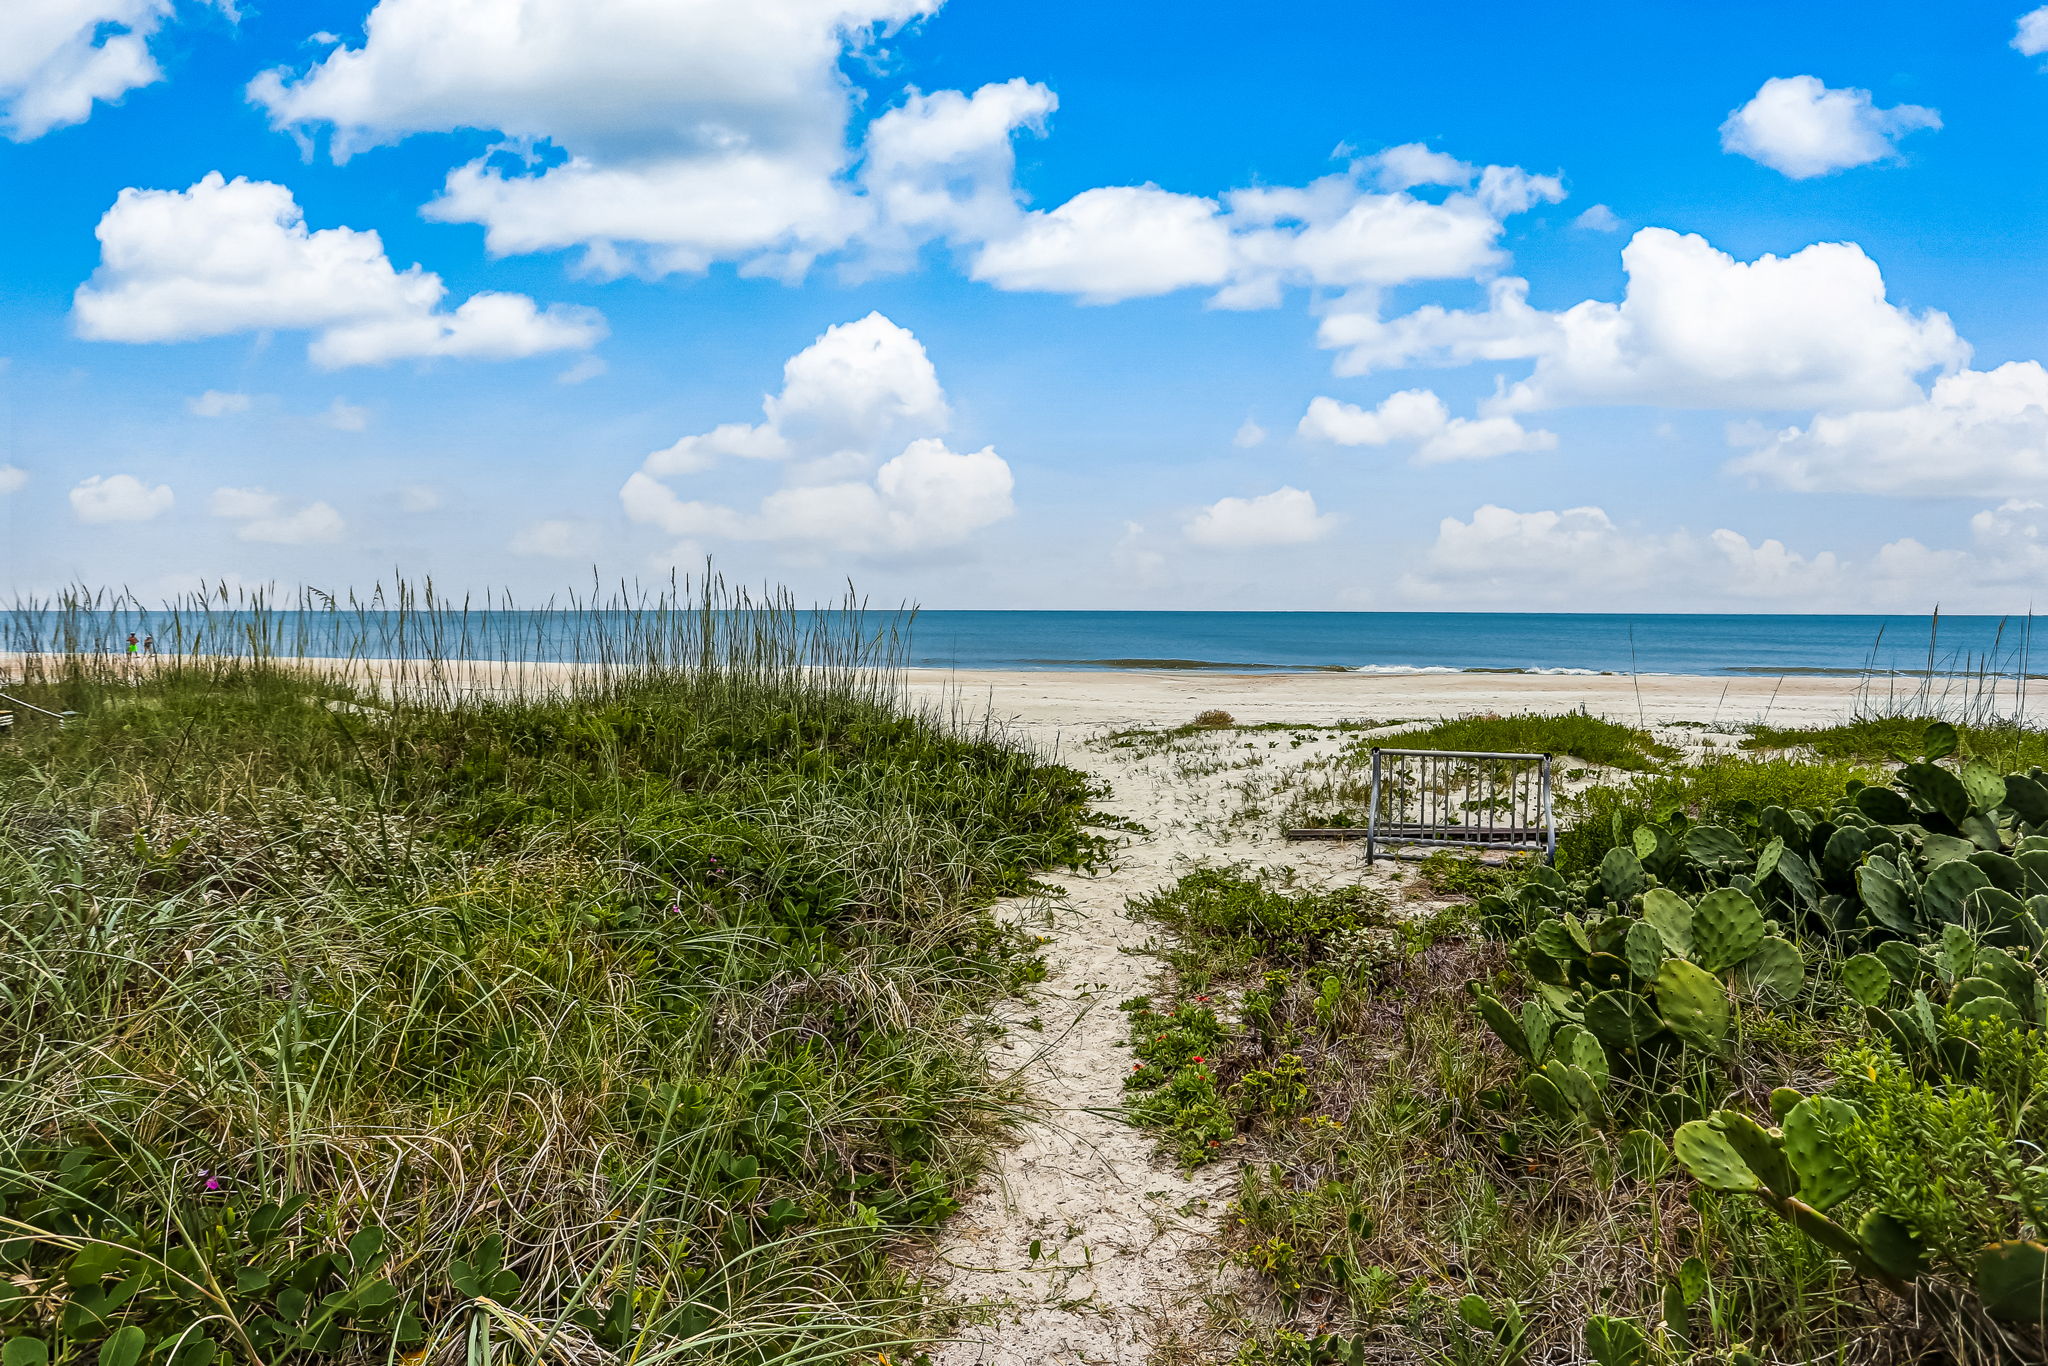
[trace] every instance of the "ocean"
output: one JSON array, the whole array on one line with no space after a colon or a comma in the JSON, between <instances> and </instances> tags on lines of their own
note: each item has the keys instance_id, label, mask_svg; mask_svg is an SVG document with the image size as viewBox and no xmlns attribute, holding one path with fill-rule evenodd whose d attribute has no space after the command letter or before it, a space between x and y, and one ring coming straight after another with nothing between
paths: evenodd
<instances>
[{"instance_id":1,"label":"ocean","mask_svg":"<svg viewBox=\"0 0 2048 1366\"><path fill-rule=\"evenodd\" d=\"M1351 612L931 611L918 612L904 644L904 662L914 666L965 669L1077 670L1147 668L1433 672L1619 673L1734 675L1839 675L2030 671L2030 619L1970 616L1927 616ZM625 613L470 612L457 640L437 642L447 653L482 658L562 659L586 652L593 622L629 621ZM18 612L0 623L0 649L44 648L64 634L84 649L118 652L126 631L156 632L169 650L184 631L168 614L92 612L72 615L61 633L52 614ZM376 655L394 649L384 613L272 612L266 617L271 638L287 653ZM211 612L201 649L238 651L234 624L244 613ZM880 630L891 618L878 612L871 617Z\"/></svg>"},{"instance_id":2,"label":"ocean","mask_svg":"<svg viewBox=\"0 0 2048 1366\"><path fill-rule=\"evenodd\" d=\"M930 611L918 615L910 639L911 663L924 666L987 669L1209 668L1418 672L1617 673L1739 675L1905 673L1975 671L1988 661L1995 672L2018 672L2028 668L2030 622L2023 618L1942 616L1938 624L1927 616L1322 612Z\"/></svg>"}]
</instances>

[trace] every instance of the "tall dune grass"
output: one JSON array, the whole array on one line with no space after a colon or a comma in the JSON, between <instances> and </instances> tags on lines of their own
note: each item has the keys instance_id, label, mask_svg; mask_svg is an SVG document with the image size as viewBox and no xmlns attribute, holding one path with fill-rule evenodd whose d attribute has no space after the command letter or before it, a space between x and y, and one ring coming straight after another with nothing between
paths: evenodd
<instances>
[{"instance_id":1,"label":"tall dune grass","mask_svg":"<svg viewBox=\"0 0 2048 1366\"><path fill-rule=\"evenodd\" d=\"M711 582L562 604L515 639L472 606L404 585L357 601L198 598L145 617L132 602L79 595L18 606L6 625L14 672L0 690L73 720L26 712L0 752L0 1127L0 1262L25 1293L0 1297L0 1334L37 1339L54 1362L124 1363L129 1345L176 1366L427 1353L438 1359L796 1362L867 1358L941 1330L892 1253L945 1216L1015 1101L988 1072L969 1024L1037 967L1031 946L988 914L995 897L1029 890L1033 869L1094 859L1086 782L986 730L967 734L903 707L896 670L904 619L851 601L821 612ZM156 635L154 660L118 652L128 628Z\"/></svg>"}]
</instances>

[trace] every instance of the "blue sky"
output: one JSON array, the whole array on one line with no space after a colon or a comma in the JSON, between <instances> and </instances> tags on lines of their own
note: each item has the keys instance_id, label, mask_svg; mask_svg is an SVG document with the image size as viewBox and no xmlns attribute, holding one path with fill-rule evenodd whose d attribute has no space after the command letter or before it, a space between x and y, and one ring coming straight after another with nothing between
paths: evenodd
<instances>
[{"instance_id":1,"label":"blue sky","mask_svg":"<svg viewBox=\"0 0 2048 1366\"><path fill-rule=\"evenodd\" d=\"M950 607L2027 610L2048 566L2048 201L2030 158L2048 108L2048 17L2015 5L1581 6L1048 6L968 0L240 0L48 0L0 25L0 588L28 594L80 581L161 596L206 580L360 585L391 569L538 596L568 583L717 563L738 576Z\"/></svg>"}]
</instances>

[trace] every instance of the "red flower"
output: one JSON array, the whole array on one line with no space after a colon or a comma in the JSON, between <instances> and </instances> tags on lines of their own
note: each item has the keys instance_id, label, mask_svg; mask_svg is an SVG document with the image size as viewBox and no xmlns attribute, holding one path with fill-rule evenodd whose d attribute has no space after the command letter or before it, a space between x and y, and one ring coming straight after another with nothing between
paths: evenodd
<instances>
[{"instance_id":1,"label":"red flower","mask_svg":"<svg viewBox=\"0 0 2048 1366\"><path fill-rule=\"evenodd\" d=\"M1205 1061L1204 1057L1200 1055L1196 1055L1190 1060L1194 1063L1201 1063Z\"/></svg>"}]
</instances>

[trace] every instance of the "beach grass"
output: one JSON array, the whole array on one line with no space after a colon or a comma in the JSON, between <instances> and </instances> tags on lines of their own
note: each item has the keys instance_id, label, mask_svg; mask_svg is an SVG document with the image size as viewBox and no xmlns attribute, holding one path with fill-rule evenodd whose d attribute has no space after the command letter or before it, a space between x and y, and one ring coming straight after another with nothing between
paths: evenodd
<instances>
[{"instance_id":1,"label":"beach grass","mask_svg":"<svg viewBox=\"0 0 2048 1366\"><path fill-rule=\"evenodd\" d=\"M1610 848L1628 846L1637 828L1679 814L1705 824L1751 822L1766 806L1815 807L1834 801L1851 781L1871 782L1883 779L1883 765L1847 757L1821 758L1767 754L1717 753L1665 771L1587 787L1559 799L1558 869L1573 877L1590 872Z\"/></svg>"},{"instance_id":2,"label":"beach grass","mask_svg":"<svg viewBox=\"0 0 2048 1366\"><path fill-rule=\"evenodd\" d=\"M1837 724L1811 727L1754 726L1743 742L1744 749L1760 751L1804 751L1823 759L1850 760L1873 764L1909 762L1922 756L1929 722L1943 718L1919 713L1861 717ZM2048 731L2018 720L1992 720L1957 724L1958 752L1966 757L1981 759L2004 772L2024 772L2033 767L2048 766Z\"/></svg>"},{"instance_id":3,"label":"beach grass","mask_svg":"<svg viewBox=\"0 0 2048 1366\"><path fill-rule=\"evenodd\" d=\"M948 1215L1018 1102L989 1076L977 1023L993 1001L1040 973L1033 942L991 916L995 899L1030 891L1035 870L1096 860L1088 783L990 730L968 732L902 705L891 652L902 622L751 598L715 584L585 605L590 657L513 660L476 687L458 607L399 590L339 664L307 662L293 640L328 651L347 625L345 604L315 626L243 604L188 603L155 661L60 648L97 622L93 600L37 605L12 636L38 646L0 691L74 718L62 726L27 710L0 752L0 899L11 907L0 1041L0 1254L18 1291L0 1298L0 1332L37 1341L50 1361L278 1362L330 1357L793 1362L873 1358L944 1331L895 1254ZM369 665L396 642L414 648L396 671Z\"/></svg>"},{"instance_id":4,"label":"beach grass","mask_svg":"<svg viewBox=\"0 0 2048 1366\"><path fill-rule=\"evenodd\" d=\"M1216 1308L1205 1358L1252 1366L1346 1360L1497 1361L1576 1360L1590 1315L1659 1320L1672 1270L1700 1250L1714 1248L1712 1337L1770 1344L1771 1360L1902 1360L1920 1347L1843 1268L1737 1199L1696 1200L1669 1174L1633 1174L1622 1159L1622 1133L1555 1125L1530 1109L1516 1085L1521 1067L1473 1012L1467 981L1504 982L1513 969L1505 948L1457 904L1422 915L1361 889L1308 887L1285 873L1236 865L1195 870L1133 907L1170 933L1171 992L1128 1005L1140 1071L1134 1074L1132 1112L1183 1163L1234 1162L1240 1180L1225 1234L1228 1254L1255 1288L1246 1301ZM1843 1031L1799 1017L1753 1018L1743 1090L1763 1094L1780 1080L1814 1070ZM1477 1329L1471 1296L1512 1333Z\"/></svg>"},{"instance_id":5,"label":"beach grass","mask_svg":"<svg viewBox=\"0 0 2048 1366\"><path fill-rule=\"evenodd\" d=\"M1594 765L1628 771L1646 771L1676 759L1679 752L1656 740L1648 731L1581 712L1558 713L1476 714L1447 719L1414 729L1375 737L1369 746L1387 748L1529 753L1572 757Z\"/></svg>"}]
</instances>

